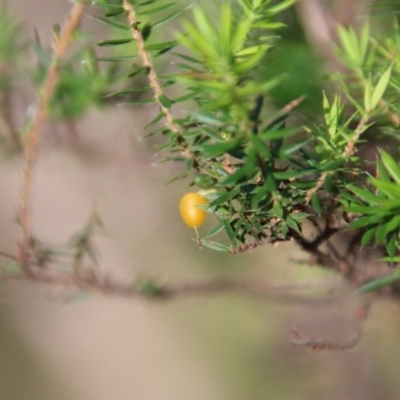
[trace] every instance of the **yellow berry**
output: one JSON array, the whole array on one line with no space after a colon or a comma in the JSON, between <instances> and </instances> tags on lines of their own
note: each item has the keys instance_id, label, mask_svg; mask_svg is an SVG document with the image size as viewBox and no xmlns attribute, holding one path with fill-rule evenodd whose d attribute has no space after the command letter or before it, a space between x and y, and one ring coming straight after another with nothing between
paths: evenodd
<instances>
[{"instance_id":1,"label":"yellow berry","mask_svg":"<svg viewBox=\"0 0 400 400\"><path fill-rule=\"evenodd\" d=\"M197 206L206 205L208 202L206 198L194 192L192 192L184 195L181 199L179 205L179 210L182 218L186 225L192 228L197 228L201 226L204 222L206 216L206 212Z\"/></svg>"}]
</instances>

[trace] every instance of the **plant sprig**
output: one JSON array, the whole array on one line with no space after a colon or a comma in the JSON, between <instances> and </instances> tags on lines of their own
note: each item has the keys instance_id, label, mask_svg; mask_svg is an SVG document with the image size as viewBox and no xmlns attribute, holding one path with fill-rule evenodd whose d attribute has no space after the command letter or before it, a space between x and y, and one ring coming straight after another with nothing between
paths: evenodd
<instances>
[{"instance_id":1,"label":"plant sprig","mask_svg":"<svg viewBox=\"0 0 400 400\"><path fill-rule=\"evenodd\" d=\"M201 7L193 7L193 20L184 20L180 32L173 41L148 44L148 39L156 27L168 22L170 18L160 19L159 13L179 6L174 2L152 8L144 1L134 5L123 0L122 9L103 1L105 15L99 19L123 30L126 19L137 47L137 51L160 111L150 126L164 119L166 128L152 130L151 135L163 134L166 139L161 151L171 153L164 160L184 161L186 165L186 176L193 176L194 183L199 174L212 182L206 187L201 187L201 193L209 199L208 211L217 217L218 222L202 239L204 245L219 250L232 252L255 243L289 240L302 230L302 221L310 215L356 208L362 218L366 206L354 202L349 205L349 179L357 188L376 183L364 173L365 163L357 154L358 143L379 117L389 115L392 122L396 106L393 100L397 70L396 60L392 57L387 63L380 63L375 56L377 47L381 53L392 54L393 45L387 51L384 44L371 43L369 23L364 24L359 34L352 28L339 27L339 56L358 80L358 87L350 87L345 78L341 80L346 100L337 94L331 101L326 94L323 99L323 120L287 127L287 121L307 94L291 102L282 109L275 109L268 101L268 93L286 79L284 75L267 78L261 72L279 41L274 31L285 27L276 17L295 2L288 0L274 4L267 0L239 0L240 13L232 4L221 4L219 20L215 22ZM152 59L167 53L178 59L174 73L161 76L157 74ZM392 221L388 235L379 234L377 243L384 243L392 256L399 246L393 239ZM184 117L173 117L173 106L187 103L189 110ZM165 89L171 85L176 86L185 92L177 97L166 96ZM225 230L232 247L216 242L213 237ZM123 38L104 42L100 45L119 46L132 41ZM382 74L368 75L368 71L376 67ZM349 116L347 100L355 107ZM171 18L181 12L182 7L171 14ZM141 15L149 21L142 26ZM354 221L349 227L358 226L361 222Z\"/></svg>"}]
</instances>

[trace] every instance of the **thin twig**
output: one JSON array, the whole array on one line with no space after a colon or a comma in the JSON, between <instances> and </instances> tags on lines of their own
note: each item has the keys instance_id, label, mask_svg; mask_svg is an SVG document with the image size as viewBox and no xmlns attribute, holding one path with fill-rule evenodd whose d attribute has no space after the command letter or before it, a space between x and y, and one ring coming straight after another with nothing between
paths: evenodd
<instances>
[{"instance_id":1,"label":"thin twig","mask_svg":"<svg viewBox=\"0 0 400 400\"><path fill-rule=\"evenodd\" d=\"M72 40L73 36L82 16L85 6L85 4L75 3L59 35L54 36L52 61L39 96L36 112L32 122L29 127L24 138L24 147L25 163L22 170L22 174L20 194L20 205L19 209L21 229L21 235L19 244L20 248L19 258L24 271L29 276L33 275L29 263L29 247L32 234L31 190L34 165L41 133L42 126L46 119L48 114L48 107L56 85L59 73L60 62L64 56Z\"/></svg>"},{"instance_id":2,"label":"thin twig","mask_svg":"<svg viewBox=\"0 0 400 400\"><path fill-rule=\"evenodd\" d=\"M16 255L10 252L2 250L0 250L0 256L3 257L16 261L19 261L19 259L18 255Z\"/></svg>"},{"instance_id":3,"label":"thin twig","mask_svg":"<svg viewBox=\"0 0 400 400\"><path fill-rule=\"evenodd\" d=\"M320 177L319 177L315 186L308 190L305 196L305 205L308 205L311 199L313 194L317 192L323 185L328 174L327 172L323 172Z\"/></svg>"},{"instance_id":4,"label":"thin twig","mask_svg":"<svg viewBox=\"0 0 400 400\"><path fill-rule=\"evenodd\" d=\"M358 124L355 130L354 129L354 134L352 138L349 142L346 147L343 155L346 159L350 157L353 153L355 144L364 130L367 123L369 119L369 115L367 112L361 119Z\"/></svg>"},{"instance_id":5,"label":"thin twig","mask_svg":"<svg viewBox=\"0 0 400 400\"><path fill-rule=\"evenodd\" d=\"M20 149L21 147L21 143L19 135L15 126L13 117L12 113L11 94L8 89L4 89L4 91L0 93L0 106L2 123L9 137L15 148Z\"/></svg>"},{"instance_id":6,"label":"thin twig","mask_svg":"<svg viewBox=\"0 0 400 400\"><path fill-rule=\"evenodd\" d=\"M306 98L308 96L304 95L301 95L301 96L293 100L288 103L283 107L269 120L265 120L265 125L268 126L278 120L282 117L288 114L294 109L300 105Z\"/></svg>"},{"instance_id":7,"label":"thin twig","mask_svg":"<svg viewBox=\"0 0 400 400\"><path fill-rule=\"evenodd\" d=\"M128 15L127 16L132 35L135 39L142 62L144 66L148 71L149 82L161 109L166 119L166 123L171 131L179 135L180 135L179 129L175 123L173 116L169 108L165 107L160 101L159 99L163 94L162 90L151 59L149 53L146 51L144 39L139 28L140 23L137 18L133 5L127 0L123 0L123 5Z\"/></svg>"},{"instance_id":8,"label":"thin twig","mask_svg":"<svg viewBox=\"0 0 400 400\"><path fill-rule=\"evenodd\" d=\"M235 248L232 248L230 254L235 255L239 253L246 252L250 252L256 248L270 242L266 239L260 239L262 240L252 241L250 242L239 246Z\"/></svg>"},{"instance_id":9,"label":"thin twig","mask_svg":"<svg viewBox=\"0 0 400 400\"><path fill-rule=\"evenodd\" d=\"M162 300L167 300L190 296L208 296L233 293L264 299L273 300L282 303L312 305L326 303L328 304L344 300L345 296L330 296L319 298L296 295L290 292L294 290L305 290L318 288L333 289L338 287L338 282L310 282L303 284L272 284L256 282L245 282L229 279L166 285L150 281L148 285L142 282L127 285L116 282L108 276L97 276L88 269L86 274L65 273L49 268L35 266L33 275L8 275L0 272L0 281L5 282L21 282L40 283L53 286L60 286L72 289L90 291L105 295L127 298L146 298ZM0 249L0 256L18 261L18 255Z\"/></svg>"},{"instance_id":10,"label":"thin twig","mask_svg":"<svg viewBox=\"0 0 400 400\"><path fill-rule=\"evenodd\" d=\"M33 276L0 274L1 281L12 283L37 283L68 288L80 291L86 291L108 296L130 299L140 298L164 301L194 296L215 296L223 294L238 294L285 304L303 305L310 306L324 304L329 304L345 300L344 296L331 296L320 297L291 294L291 289L307 289L307 286L275 285L257 282L243 282L229 279L178 284L154 284L155 291L147 290L145 285L141 284L133 285L126 285L118 283L107 277L98 278L89 273L87 277L61 273L51 269L37 268Z\"/></svg>"},{"instance_id":11,"label":"thin twig","mask_svg":"<svg viewBox=\"0 0 400 400\"><path fill-rule=\"evenodd\" d=\"M393 126L397 128L400 124L400 116L396 113L391 110L389 104L383 99L382 98L379 102L379 104L384 110L387 114Z\"/></svg>"},{"instance_id":12,"label":"thin twig","mask_svg":"<svg viewBox=\"0 0 400 400\"><path fill-rule=\"evenodd\" d=\"M142 61L143 65L147 70L148 78L156 100L165 118L165 124L172 132L176 134L178 144L182 147L182 152L185 157L194 159L194 167L197 168L198 164L193 155L188 149L186 140L174 120L171 110L163 104L162 99L164 95L150 55L145 48L145 41L139 27L140 26L140 22L137 17L133 5L127 0L123 0L123 4L124 8L127 13L127 17L132 35L136 42L139 55Z\"/></svg>"}]
</instances>

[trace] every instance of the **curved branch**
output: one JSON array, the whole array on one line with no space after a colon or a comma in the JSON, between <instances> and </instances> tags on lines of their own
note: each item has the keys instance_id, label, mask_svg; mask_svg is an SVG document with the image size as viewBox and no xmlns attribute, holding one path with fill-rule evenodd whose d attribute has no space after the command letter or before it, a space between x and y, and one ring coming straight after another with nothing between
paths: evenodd
<instances>
[{"instance_id":1,"label":"curved branch","mask_svg":"<svg viewBox=\"0 0 400 400\"><path fill-rule=\"evenodd\" d=\"M53 54L50 66L42 88L40 93L36 111L33 120L25 134L23 143L24 147L25 163L22 169L19 210L21 229L21 235L19 244L20 250L19 259L26 275L32 275L29 260L29 249L32 236L31 207L31 190L34 165L43 124L47 118L49 103L53 94L58 79L59 73L60 62L65 55L73 38L73 35L79 23L86 5L76 3L73 7L59 35L55 35L53 45Z\"/></svg>"}]
</instances>

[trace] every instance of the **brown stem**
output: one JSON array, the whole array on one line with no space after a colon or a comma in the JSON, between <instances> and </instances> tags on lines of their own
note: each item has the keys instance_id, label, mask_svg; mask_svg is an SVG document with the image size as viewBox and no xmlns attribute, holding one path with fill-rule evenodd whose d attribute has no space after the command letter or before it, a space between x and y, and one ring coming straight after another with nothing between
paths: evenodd
<instances>
[{"instance_id":1,"label":"brown stem","mask_svg":"<svg viewBox=\"0 0 400 400\"><path fill-rule=\"evenodd\" d=\"M369 119L369 117L368 113L366 113L359 122L354 132L354 135L347 145L344 152L343 156L348 159L353 153L355 144L359 138L359 137L364 130L367 123Z\"/></svg>"},{"instance_id":2,"label":"brown stem","mask_svg":"<svg viewBox=\"0 0 400 400\"><path fill-rule=\"evenodd\" d=\"M24 148L25 163L22 169L22 173L20 193L20 204L19 208L21 229L21 233L19 245L20 250L19 257L20 261L25 273L30 276L33 274L29 264L29 251L30 241L32 237L32 232L31 191L34 166L42 127L48 115L48 107L58 79L60 62L64 56L72 40L75 31L79 23L86 5L75 3L59 35L54 37L53 46L53 54L50 66L42 88L40 92L36 111L33 120L24 136L23 144Z\"/></svg>"},{"instance_id":3,"label":"brown stem","mask_svg":"<svg viewBox=\"0 0 400 400\"><path fill-rule=\"evenodd\" d=\"M98 275L95 271L88 269L77 274L72 271L71 273L58 271L49 267L42 267L31 260L33 274L9 275L0 271L0 281L14 283L22 282L40 283L53 286L58 286L72 289L90 291L111 296L127 298L145 298L163 300L167 300L190 296L213 296L223 294L239 294L262 299L267 299L283 303L306 305L312 305L324 303L332 303L345 300L345 296L330 295L325 297L310 297L294 294L293 292L319 288L323 288L330 291L343 286L342 279L332 280L311 281L304 283L286 284L274 284L258 282L245 282L232 279L222 279L198 282L190 282L166 285L151 281L138 282L134 284L125 284L117 282L106 275ZM8 258L15 261L19 261L19 255L0 249L0 257Z\"/></svg>"},{"instance_id":4,"label":"brown stem","mask_svg":"<svg viewBox=\"0 0 400 400\"><path fill-rule=\"evenodd\" d=\"M166 107L159 101L159 97L163 95L163 93L151 59L149 54L146 50L144 40L141 32L139 28L139 24L133 5L127 0L123 0L124 8L128 14L127 18L130 26L132 35L135 39L142 62L144 66L148 71L148 78L151 87L162 111L166 119L166 123L171 131L179 135L180 135L179 129L175 123L170 109Z\"/></svg>"},{"instance_id":5,"label":"brown stem","mask_svg":"<svg viewBox=\"0 0 400 400\"><path fill-rule=\"evenodd\" d=\"M167 301L192 296L214 296L224 294L237 294L286 304L303 305L330 304L346 299L342 296L310 297L303 295L290 293L294 290L307 289L316 287L325 287L330 288L337 287L337 282L329 284L322 282L320 286L316 283L309 285L272 285L267 283L253 282L243 282L229 279L166 285L157 284L156 289L152 292L146 290L145 285L126 285L115 282L106 276L99 278L89 275L87 277L65 274L50 269L36 268L32 276L25 275L15 276L0 275L1 280L10 283L26 282L37 283L68 288L76 290L82 290L108 296L130 299L140 298Z\"/></svg>"},{"instance_id":6,"label":"brown stem","mask_svg":"<svg viewBox=\"0 0 400 400\"><path fill-rule=\"evenodd\" d=\"M186 140L183 136L175 122L170 109L164 106L161 100L163 92L152 61L150 55L145 48L145 42L139 27L140 23L136 15L133 5L127 0L123 0L123 5L126 12L132 35L136 42L139 55L145 68L147 69L149 82L154 94L154 96L165 118L165 124L177 137L177 141L182 148L183 155L188 158L194 158L194 168L198 169L198 163L197 161L188 149Z\"/></svg>"}]
</instances>

